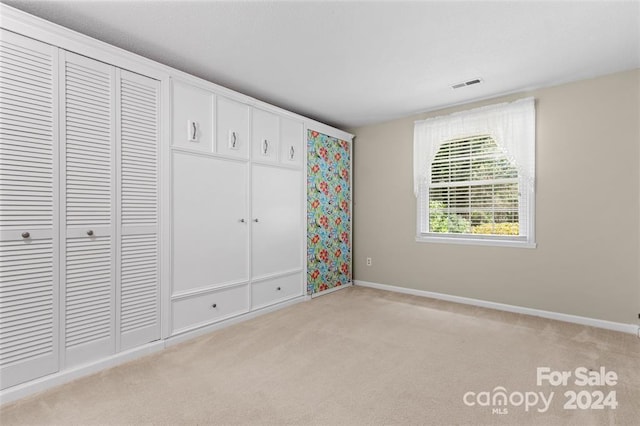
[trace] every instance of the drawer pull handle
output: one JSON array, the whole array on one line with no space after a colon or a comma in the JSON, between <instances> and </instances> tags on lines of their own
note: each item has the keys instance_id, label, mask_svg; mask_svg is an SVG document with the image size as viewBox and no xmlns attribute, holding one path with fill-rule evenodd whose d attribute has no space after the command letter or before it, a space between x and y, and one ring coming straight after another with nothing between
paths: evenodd
<instances>
[{"instance_id":1,"label":"drawer pull handle","mask_svg":"<svg viewBox=\"0 0 640 426\"><path fill-rule=\"evenodd\" d=\"M28 232L24 232L20 235L24 238L25 238L25 239L30 237L30 233Z\"/></svg>"},{"instance_id":2,"label":"drawer pull handle","mask_svg":"<svg viewBox=\"0 0 640 426\"><path fill-rule=\"evenodd\" d=\"M89 230L85 233L89 236L93 236L94 235L94 231L93 230Z\"/></svg>"},{"instance_id":3,"label":"drawer pull handle","mask_svg":"<svg viewBox=\"0 0 640 426\"><path fill-rule=\"evenodd\" d=\"M277 287L277 290L280 291L281 289L281 287Z\"/></svg>"},{"instance_id":4,"label":"drawer pull handle","mask_svg":"<svg viewBox=\"0 0 640 426\"><path fill-rule=\"evenodd\" d=\"M216 308L217 306L217 305L215 302L213 305L212 303L212 308Z\"/></svg>"},{"instance_id":5,"label":"drawer pull handle","mask_svg":"<svg viewBox=\"0 0 640 426\"><path fill-rule=\"evenodd\" d=\"M231 131L230 134L230 142L229 142L231 150L232 149L237 149L237 139L238 139L237 135L235 131Z\"/></svg>"},{"instance_id":6,"label":"drawer pull handle","mask_svg":"<svg viewBox=\"0 0 640 426\"><path fill-rule=\"evenodd\" d=\"M269 146L269 143L267 139L264 139L263 144L263 155L267 155Z\"/></svg>"},{"instance_id":7,"label":"drawer pull handle","mask_svg":"<svg viewBox=\"0 0 640 426\"><path fill-rule=\"evenodd\" d=\"M294 158L295 153L294 146L292 146L290 147L289 158L291 160L295 159Z\"/></svg>"}]
</instances>

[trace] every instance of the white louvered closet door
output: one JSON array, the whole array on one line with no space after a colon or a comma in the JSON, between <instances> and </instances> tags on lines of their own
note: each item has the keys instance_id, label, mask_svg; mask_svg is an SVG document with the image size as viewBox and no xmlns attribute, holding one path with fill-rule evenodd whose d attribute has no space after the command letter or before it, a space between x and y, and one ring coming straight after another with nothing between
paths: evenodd
<instances>
[{"instance_id":1,"label":"white louvered closet door","mask_svg":"<svg viewBox=\"0 0 640 426\"><path fill-rule=\"evenodd\" d=\"M58 280L57 191L57 115L54 106L57 101L57 49L0 29L0 388L6 388L57 371L59 358L58 313Z\"/></svg>"},{"instance_id":2,"label":"white louvered closet door","mask_svg":"<svg viewBox=\"0 0 640 426\"><path fill-rule=\"evenodd\" d=\"M115 297L116 211L115 194L116 190L115 155L116 144L115 95L115 68L68 52L61 52L61 73L63 100L61 104L62 124L63 203L65 235L62 282L64 290L64 325L65 363L67 367L100 358L115 352Z\"/></svg>"},{"instance_id":3,"label":"white louvered closet door","mask_svg":"<svg viewBox=\"0 0 640 426\"><path fill-rule=\"evenodd\" d=\"M159 249L158 245L159 211L158 201L159 109L159 81L118 69L119 89L119 199L118 210L120 242L118 284L120 350L125 350L160 338Z\"/></svg>"}]
</instances>

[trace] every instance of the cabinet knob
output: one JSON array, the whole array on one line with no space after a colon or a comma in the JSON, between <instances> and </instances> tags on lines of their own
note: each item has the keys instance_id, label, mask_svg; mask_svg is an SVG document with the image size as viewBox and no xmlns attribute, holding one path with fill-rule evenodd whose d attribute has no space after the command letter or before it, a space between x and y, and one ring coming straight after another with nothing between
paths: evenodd
<instances>
[{"instance_id":1,"label":"cabinet knob","mask_svg":"<svg viewBox=\"0 0 640 426\"><path fill-rule=\"evenodd\" d=\"M245 223L245 219L243 218L242 217L239 221L239 222L244 223Z\"/></svg>"},{"instance_id":2,"label":"cabinet knob","mask_svg":"<svg viewBox=\"0 0 640 426\"><path fill-rule=\"evenodd\" d=\"M25 238L25 239L30 237L30 233L28 232L24 232L20 235L24 238Z\"/></svg>"},{"instance_id":3,"label":"cabinet knob","mask_svg":"<svg viewBox=\"0 0 640 426\"><path fill-rule=\"evenodd\" d=\"M252 220L256 223L260 222L259 221L259 220L260 219L256 218Z\"/></svg>"},{"instance_id":4,"label":"cabinet knob","mask_svg":"<svg viewBox=\"0 0 640 426\"><path fill-rule=\"evenodd\" d=\"M281 287L277 287L277 290L280 291L281 289Z\"/></svg>"},{"instance_id":5,"label":"cabinet knob","mask_svg":"<svg viewBox=\"0 0 640 426\"><path fill-rule=\"evenodd\" d=\"M89 230L85 233L89 236L93 236L94 235L94 231L93 230Z\"/></svg>"},{"instance_id":6,"label":"cabinet knob","mask_svg":"<svg viewBox=\"0 0 640 426\"><path fill-rule=\"evenodd\" d=\"M212 308L216 308L217 306L217 305L215 302L213 305L212 303Z\"/></svg>"}]
</instances>

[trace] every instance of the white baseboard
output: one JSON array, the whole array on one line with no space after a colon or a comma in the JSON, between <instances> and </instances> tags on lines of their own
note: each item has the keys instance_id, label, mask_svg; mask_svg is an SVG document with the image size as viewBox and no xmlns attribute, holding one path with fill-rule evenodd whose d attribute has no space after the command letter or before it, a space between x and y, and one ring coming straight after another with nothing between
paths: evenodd
<instances>
[{"instance_id":1,"label":"white baseboard","mask_svg":"<svg viewBox=\"0 0 640 426\"><path fill-rule=\"evenodd\" d=\"M257 317L269 312L275 311L303 301L310 300L309 296L301 296L235 317L172 336L164 340L160 340L89 363L76 367L64 370L18 385L0 391L0 406L31 395L45 391L52 388L124 363L162 350L170 346L180 343L225 327Z\"/></svg>"},{"instance_id":2,"label":"white baseboard","mask_svg":"<svg viewBox=\"0 0 640 426\"><path fill-rule=\"evenodd\" d=\"M573 315L554 312L500 303L427 291L357 280L354 280L354 285L406 294L442 300L457 303L482 307L498 310L540 317L572 323L627 333L636 335L640 337L640 326L633 324L627 324Z\"/></svg>"},{"instance_id":3,"label":"white baseboard","mask_svg":"<svg viewBox=\"0 0 640 426\"><path fill-rule=\"evenodd\" d=\"M5 389L0 392L0 405L3 405L72 381L124 363L165 349L165 343L162 339L140 347L121 352L99 360L68 369L32 380L28 382Z\"/></svg>"},{"instance_id":4,"label":"white baseboard","mask_svg":"<svg viewBox=\"0 0 640 426\"><path fill-rule=\"evenodd\" d=\"M317 293L313 293L310 298L314 298L322 296L328 294L353 286L353 282L343 285L331 288Z\"/></svg>"}]
</instances>

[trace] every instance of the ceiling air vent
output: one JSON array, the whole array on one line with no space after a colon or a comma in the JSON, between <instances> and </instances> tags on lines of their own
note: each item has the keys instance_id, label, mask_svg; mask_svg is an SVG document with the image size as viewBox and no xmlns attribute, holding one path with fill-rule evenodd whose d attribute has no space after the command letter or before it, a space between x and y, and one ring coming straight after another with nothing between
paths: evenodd
<instances>
[{"instance_id":1,"label":"ceiling air vent","mask_svg":"<svg viewBox=\"0 0 640 426\"><path fill-rule=\"evenodd\" d=\"M452 89L458 89L464 87L473 85L478 84L482 82L482 80L478 78L470 80L464 82L458 83L451 86Z\"/></svg>"}]
</instances>

